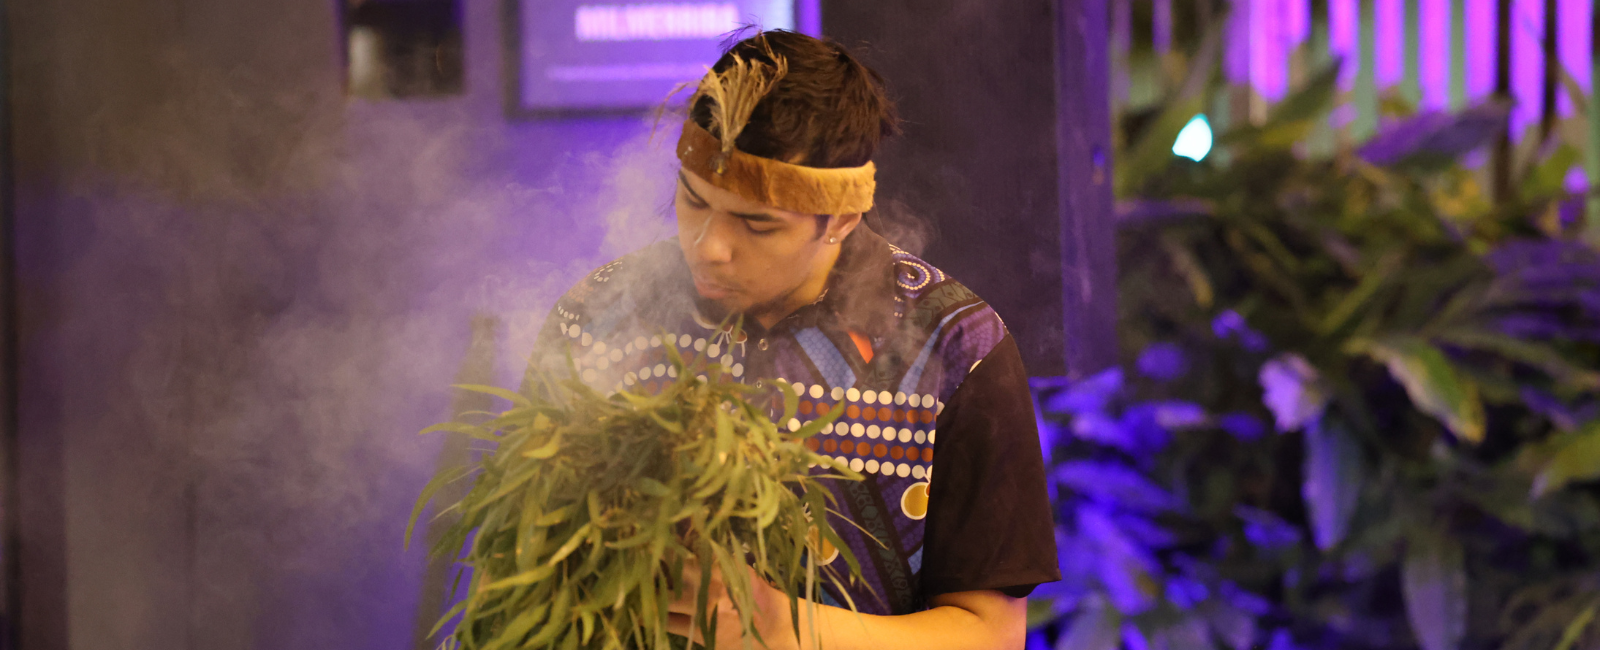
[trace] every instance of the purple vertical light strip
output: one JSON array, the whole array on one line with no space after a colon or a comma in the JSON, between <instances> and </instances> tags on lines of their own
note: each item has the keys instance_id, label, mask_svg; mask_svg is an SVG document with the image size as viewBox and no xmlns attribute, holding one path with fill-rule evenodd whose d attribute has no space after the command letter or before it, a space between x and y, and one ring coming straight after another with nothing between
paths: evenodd
<instances>
[{"instance_id":1,"label":"purple vertical light strip","mask_svg":"<svg viewBox=\"0 0 1600 650\"><path fill-rule=\"evenodd\" d=\"M1494 84L1496 27L1495 22L1495 0L1465 0L1465 34L1466 92L1469 105L1480 102L1493 92Z\"/></svg>"},{"instance_id":2,"label":"purple vertical light strip","mask_svg":"<svg viewBox=\"0 0 1600 650\"><path fill-rule=\"evenodd\" d=\"M820 38L822 34L822 26L820 0L795 0L794 4L795 22L796 30L803 34Z\"/></svg>"},{"instance_id":3,"label":"purple vertical light strip","mask_svg":"<svg viewBox=\"0 0 1600 650\"><path fill-rule=\"evenodd\" d=\"M1512 91L1515 101L1510 120L1511 135L1514 140L1519 139L1523 132L1538 120L1542 109L1542 92L1544 65L1542 46L1544 0L1513 0L1511 35L1512 62L1511 77Z\"/></svg>"},{"instance_id":4,"label":"purple vertical light strip","mask_svg":"<svg viewBox=\"0 0 1600 650\"><path fill-rule=\"evenodd\" d=\"M1249 73L1253 88L1267 101L1277 101L1285 95L1287 90L1287 66L1289 53L1286 51L1282 15L1284 0L1268 1L1251 3L1250 20L1251 26Z\"/></svg>"},{"instance_id":5,"label":"purple vertical light strip","mask_svg":"<svg viewBox=\"0 0 1600 650\"><path fill-rule=\"evenodd\" d=\"M1311 18L1311 0L1287 0L1287 5L1285 9L1285 27L1290 49L1297 47L1309 39L1312 25Z\"/></svg>"},{"instance_id":6,"label":"purple vertical light strip","mask_svg":"<svg viewBox=\"0 0 1600 650\"><path fill-rule=\"evenodd\" d=\"M1257 93L1263 93L1267 72L1266 67L1270 60L1269 47L1271 39L1266 28L1266 19L1265 15L1278 0L1260 0L1250 3L1246 8L1249 26L1248 31L1248 77L1250 85Z\"/></svg>"},{"instance_id":7,"label":"purple vertical light strip","mask_svg":"<svg viewBox=\"0 0 1600 650\"><path fill-rule=\"evenodd\" d=\"M1381 91L1401 82L1405 73L1405 49L1407 45L1405 37L1405 6L1402 0L1375 0L1374 9L1374 24L1376 45L1374 72L1377 88Z\"/></svg>"},{"instance_id":8,"label":"purple vertical light strip","mask_svg":"<svg viewBox=\"0 0 1600 650\"><path fill-rule=\"evenodd\" d=\"M1328 0L1328 25L1329 49L1332 56L1343 60L1343 64L1340 73L1340 89L1348 91L1354 87L1360 63L1358 34L1359 0Z\"/></svg>"},{"instance_id":9,"label":"purple vertical light strip","mask_svg":"<svg viewBox=\"0 0 1600 650\"><path fill-rule=\"evenodd\" d=\"M1421 91L1421 104L1424 109L1443 110L1449 108L1450 94L1451 28L1452 24L1450 0L1421 0L1419 7L1419 84Z\"/></svg>"},{"instance_id":10,"label":"purple vertical light strip","mask_svg":"<svg viewBox=\"0 0 1600 650\"><path fill-rule=\"evenodd\" d=\"M1265 3L1267 0L1237 0L1231 4L1231 10L1228 19L1226 42L1224 46L1224 76L1229 83L1238 85L1250 83L1250 69L1251 37L1250 20L1253 5Z\"/></svg>"},{"instance_id":11,"label":"purple vertical light strip","mask_svg":"<svg viewBox=\"0 0 1600 650\"><path fill-rule=\"evenodd\" d=\"M1158 55L1165 56L1171 51L1173 42L1173 5L1172 0L1154 0L1152 26L1154 49Z\"/></svg>"},{"instance_id":12,"label":"purple vertical light strip","mask_svg":"<svg viewBox=\"0 0 1600 650\"><path fill-rule=\"evenodd\" d=\"M1590 43L1591 33L1587 27L1593 24L1594 0L1558 0L1560 23L1557 34L1559 58L1565 70L1574 77L1586 93L1592 91L1592 65ZM1559 89L1557 110L1560 116L1567 117L1572 115L1574 108L1571 96L1563 89Z\"/></svg>"}]
</instances>

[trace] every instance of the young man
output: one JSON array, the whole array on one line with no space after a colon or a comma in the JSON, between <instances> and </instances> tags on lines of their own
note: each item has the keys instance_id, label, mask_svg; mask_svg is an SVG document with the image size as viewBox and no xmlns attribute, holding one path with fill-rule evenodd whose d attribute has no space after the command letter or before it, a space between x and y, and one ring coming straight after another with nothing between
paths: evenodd
<instances>
[{"instance_id":1,"label":"young man","mask_svg":"<svg viewBox=\"0 0 1600 650\"><path fill-rule=\"evenodd\" d=\"M871 156L896 122L879 77L836 44L788 32L767 32L733 45L698 88L680 138L676 215L679 234L598 269L559 300L542 331L535 364L564 369L569 351L582 380L601 389L654 389L677 374L666 362L666 345L721 361L734 377L760 387L787 380L802 392L801 417L818 417L843 401L846 414L807 444L866 475L865 482L829 482L846 514L882 544L845 522L835 522L871 584L824 594L814 622L822 646L834 650L1022 648L1026 597L1036 584L1059 579L1049 503L1027 380L1016 346L998 316L974 294L929 264L894 247L862 223L875 189ZM810 648L812 620L799 622L805 638L795 639L787 601L781 592L758 582L757 628L771 648ZM693 588L687 602L674 604L670 630L689 637ZM718 646L740 642L738 616L723 615ZM717 325L733 314L743 314L745 328L739 337ZM865 617L840 607L848 595Z\"/></svg>"}]
</instances>

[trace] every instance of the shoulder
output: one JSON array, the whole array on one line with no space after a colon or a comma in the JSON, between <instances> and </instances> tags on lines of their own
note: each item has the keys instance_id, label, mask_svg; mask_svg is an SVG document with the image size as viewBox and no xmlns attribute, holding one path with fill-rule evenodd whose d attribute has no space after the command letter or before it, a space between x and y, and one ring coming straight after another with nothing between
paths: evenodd
<instances>
[{"instance_id":1,"label":"shoulder","mask_svg":"<svg viewBox=\"0 0 1600 650\"><path fill-rule=\"evenodd\" d=\"M565 336L573 327L582 333L571 338L587 335L598 338L615 329L622 320L649 305L648 296L666 295L667 285L681 279L677 271L682 265L681 253L675 241L667 240L652 244L614 260L594 270L578 281L557 300L547 321L547 329L552 322L556 324Z\"/></svg>"},{"instance_id":2,"label":"shoulder","mask_svg":"<svg viewBox=\"0 0 1600 650\"><path fill-rule=\"evenodd\" d=\"M953 391L971 370L1006 338L1007 330L1001 317L974 291L928 262L892 246L897 309L902 310L902 326L907 337L922 342L922 354L930 360L937 359L943 368L945 391Z\"/></svg>"}]
</instances>

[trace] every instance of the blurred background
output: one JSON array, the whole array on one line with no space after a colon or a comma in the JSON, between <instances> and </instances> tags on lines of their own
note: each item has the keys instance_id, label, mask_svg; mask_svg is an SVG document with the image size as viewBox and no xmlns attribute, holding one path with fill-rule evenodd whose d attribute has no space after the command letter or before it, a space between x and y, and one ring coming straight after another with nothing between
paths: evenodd
<instances>
[{"instance_id":1,"label":"blurred background","mask_svg":"<svg viewBox=\"0 0 1600 650\"><path fill-rule=\"evenodd\" d=\"M3 453L0 648L428 648L450 574L400 542L416 493L437 468L465 454L462 441L413 433L478 404L446 388L453 382L513 383L547 309L574 280L620 254L669 235L673 160L648 111L716 58L723 35L745 23L828 36L847 44L887 77L907 133L880 153L878 229L971 286L1005 317L1031 368L1067 580L1040 588L1030 602L1030 649L1600 648L1600 634L1600 191L1600 110L1595 110L1597 12L1593 0L770 0L608 3L601 0L285 0L268 4L187 0L8 0L0 13L0 263L0 449Z\"/></svg>"}]
</instances>

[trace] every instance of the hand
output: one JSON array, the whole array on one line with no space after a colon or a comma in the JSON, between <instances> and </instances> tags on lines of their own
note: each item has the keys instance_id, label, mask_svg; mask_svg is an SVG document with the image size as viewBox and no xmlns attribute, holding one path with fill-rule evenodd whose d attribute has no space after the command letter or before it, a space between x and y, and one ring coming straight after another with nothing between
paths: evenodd
<instances>
[{"instance_id":1,"label":"hand","mask_svg":"<svg viewBox=\"0 0 1600 650\"><path fill-rule=\"evenodd\" d=\"M753 613L753 627L767 647L773 650L785 650L799 647L794 635L788 595L763 580L753 569L745 567L755 609ZM699 623L691 625L696 599L700 589L702 567L691 557L685 564L682 578L683 590L680 598L669 604L668 632L688 638L691 645L705 645ZM717 624L713 631L717 648L739 649L744 638L738 610L728 594L719 568L713 568L708 593L707 616L717 611Z\"/></svg>"}]
</instances>

